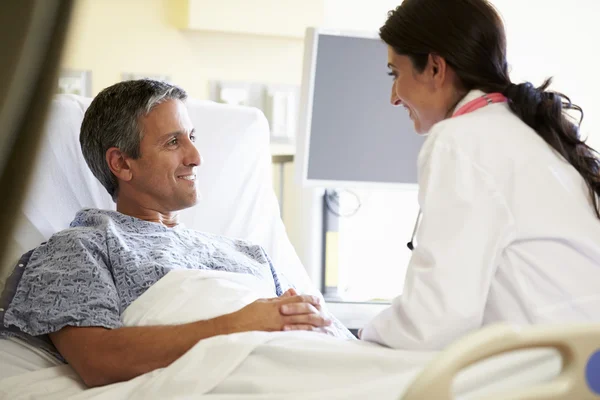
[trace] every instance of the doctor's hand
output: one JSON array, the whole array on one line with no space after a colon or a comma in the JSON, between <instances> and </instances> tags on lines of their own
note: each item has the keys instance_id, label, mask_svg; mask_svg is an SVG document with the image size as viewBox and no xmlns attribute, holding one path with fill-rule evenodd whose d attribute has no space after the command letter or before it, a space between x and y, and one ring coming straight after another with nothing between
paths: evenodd
<instances>
[{"instance_id":1,"label":"doctor's hand","mask_svg":"<svg viewBox=\"0 0 600 400\"><path fill-rule=\"evenodd\" d=\"M229 315L230 322L233 326L234 331L240 332L247 331L271 331L294 330L305 330L316 331L331 324L331 320L325 317L321 312L320 300L318 297L310 295L297 295L294 289L290 289L281 296L276 298L266 299L260 299Z\"/></svg>"}]
</instances>

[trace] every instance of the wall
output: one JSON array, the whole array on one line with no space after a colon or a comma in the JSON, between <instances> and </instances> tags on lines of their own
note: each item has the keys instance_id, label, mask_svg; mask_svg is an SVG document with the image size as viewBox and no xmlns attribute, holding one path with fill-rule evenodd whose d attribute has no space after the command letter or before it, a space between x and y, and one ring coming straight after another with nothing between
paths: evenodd
<instances>
[{"instance_id":1,"label":"wall","mask_svg":"<svg viewBox=\"0 0 600 400\"><path fill-rule=\"evenodd\" d=\"M368 1L360 0L326 0L325 4L324 23L325 27L334 29L347 30L376 32L384 23L387 17L387 12L394 9L402 2L399 0L372 0Z\"/></svg>"},{"instance_id":2,"label":"wall","mask_svg":"<svg viewBox=\"0 0 600 400\"><path fill-rule=\"evenodd\" d=\"M572 0L568 2L560 0L529 0L525 2L510 0L493 0L493 4L497 7L504 20L507 32L508 58L512 68L511 77L515 83L526 79L539 86L546 77L554 76L553 88L568 95L573 102L581 106L586 114L582 128L582 132L589 137L590 144L595 148L600 148L600 101L597 95L600 91L600 82L597 78L597 65L595 61L595 49L600 32L597 16L592 10L597 9L597 3L593 0Z\"/></svg>"},{"instance_id":3,"label":"wall","mask_svg":"<svg viewBox=\"0 0 600 400\"><path fill-rule=\"evenodd\" d=\"M297 39L204 32L185 31L175 28L169 21L171 11L168 0L77 0L72 24L62 65L67 68L92 70L93 90L94 95L103 88L121 80L121 72L129 72L147 74L169 74L174 82L185 88L192 97L208 98L208 81L214 79L259 81L273 83L300 84L304 41Z\"/></svg>"}]
</instances>

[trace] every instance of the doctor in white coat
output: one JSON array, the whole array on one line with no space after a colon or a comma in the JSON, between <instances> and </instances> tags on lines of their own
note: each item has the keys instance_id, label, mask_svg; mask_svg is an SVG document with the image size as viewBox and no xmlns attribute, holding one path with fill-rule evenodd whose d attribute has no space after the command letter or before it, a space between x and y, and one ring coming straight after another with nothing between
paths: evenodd
<instances>
[{"instance_id":1,"label":"doctor in white coat","mask_svg":"<svg viewBox=\"0 0 600 400\"><path fill-rule=\"evenodd\" d=\"M513 84L509 78L504 27L495 9L486 0L405 0L390 16L380 31L381 38L389 46L388 63L393 80L391 103L407 109L418 133L428 135L418 158L420 220L402 294L362 329L361 339L396 348L419 350L440 350L458 338L487 324L504 321L519 324L549 324L580 321L600 321L600 222L596 195L600 192L599 162L594 153L579 136L578 125L564 113L569 109L582 111L563 95L548 91L549 81L537 88L529 83Z\"/></svg>"}]
</instances>

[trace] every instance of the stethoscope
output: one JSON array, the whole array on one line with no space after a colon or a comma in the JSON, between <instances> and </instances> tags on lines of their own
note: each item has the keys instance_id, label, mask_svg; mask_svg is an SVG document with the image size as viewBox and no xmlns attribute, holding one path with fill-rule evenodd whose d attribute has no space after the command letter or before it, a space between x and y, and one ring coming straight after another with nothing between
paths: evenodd
<instances>
[{"instance_id":1,"label":"stethoscope","mask_svg":"<svg viewBox=\"0 0 600 400\"><path fill-rule=\"evenodd\" d=\"M414 249L414 243L416 234L422 213L420 209L419 211L414 226L410 240L407 244L407 246L412 252Z\"/></svg>"},{"instance_id":2,"label":"stethoscope","mask_svg":"<svg viewBox=\"0 0 600 400\"><path fill-rule=\"evenodd\" d=\"M493 103L498 103L507 101L506 97L500 93L492 93L488 94L485 94L482 96L469 102L463 106L451 116L456 117L467 113L472 112L478 109L486 106ZM412 234L410 240L407 244L409 250L413 251L415 247L415 241L416 235L420 222L422 215L422 210L419 210L414 226Z\"/></svg>"}]
</instances>

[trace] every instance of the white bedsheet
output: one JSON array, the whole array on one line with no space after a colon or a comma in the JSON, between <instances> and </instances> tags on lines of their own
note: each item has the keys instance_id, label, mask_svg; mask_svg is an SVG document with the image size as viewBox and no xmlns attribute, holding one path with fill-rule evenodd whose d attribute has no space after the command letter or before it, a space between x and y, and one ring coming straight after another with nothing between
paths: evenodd
<instances>
[{"instance_id":1,"label":"white bedsheet","mask_svg":"<svg viewBox=\"0 0 600 400\"><path fill-rule=\"evenodd\" d=\"M166 368L154 371L127 382L86 390L74 372L67 366L54 367L6 379L0 381L0 399L146 399L161 398L178 399L189 398L228 399L399 399L415 376L435 354L385 349L365 342L340 340L320 333L298 332L247 332L238 334L217 336L200 342L178 360ZM266 293L266 288L252 277L232 273L196 271L173 271L151 288L127 309L122 318L126 325L141 325L181 323L210 317L234 311ZM480 367L461 378L460 391L473 393L484 386L494 385L503 376L517 386L555 374L561 363L545 354L537 354L525 370L518 370L514 361ZM526 381L524 371L529 371L530 375Z\"/></svg>"},{"instance_id":2,"label":"white bedsheet","mask_svg":"<svg viewBox=\"0 0 600 400\"><path fill-rule=\"evenodd\" d=\"M0 339L0 380L6 378L23 374L29 372L51 367L62 364L51 356L19 339L10 337L6 339Z\"/></svg>"}]
</instances>

